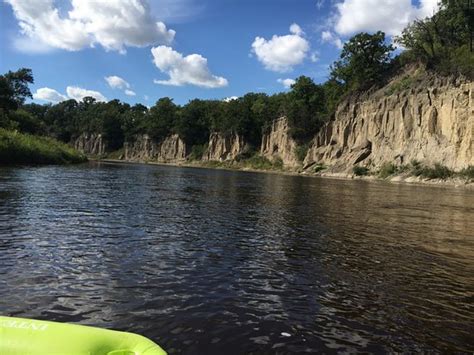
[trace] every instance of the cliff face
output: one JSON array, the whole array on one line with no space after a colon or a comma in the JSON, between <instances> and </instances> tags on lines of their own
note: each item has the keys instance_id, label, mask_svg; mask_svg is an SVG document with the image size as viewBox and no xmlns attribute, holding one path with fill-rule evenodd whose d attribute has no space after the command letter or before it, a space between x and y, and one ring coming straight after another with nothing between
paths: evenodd
<instances>
[{"instance_id":1,"label":"cliff face","mask_svg":"<svg viewBox=\"0 0 474 355\"><path fill-rule=\"evenodd\" d=\"M215 161L219 161L234 160L240 154L244 151L245 144L243 138L237 134L226 135L216 132L210 134L207 152L203 155L203 160Z\"/></svg>"},{"instance_id":2,"label":"cliff face","mask_svg":"<svg viewBox=\"0 0 474 355\"><path fill-rule=\"evenodd\" d=\"M294 168L298 166L299 164L296 154L296 143L289 134L289 130L288 121L285 116L273 121L270 132L262 136L261 155L271 161L275 161L277 159L281 159L285 167Z\"/></svg>"},{"instance_id":3,"label":"cliff face","mask_svg":"<svg viewBox=\"0 0 474 355\"><path fill-rule=\"evenodd\" d=\"M106 143L101 134L93 134L83 133L73 141L73 145L75 149L84 154L98 156L106 154L107 147Z\"/></svg>"},{"instance_id":4,"label":"cliff face","mask_svg":"<svg viewBox=\"0 0 474 355\"><path fill-rule=\"evenodd\" d=\"M134 142L126 142L124 145L124 159L132 161L145 161L168 162L176 162L185 161L187 154L185 143L181 140L177 134L171 135L160 142L156 142L147 135L142 135L136 136Z\"/></svg>"},{"instance_id":5,"label":"cliff face","mask_svg":"<svg viewBox=\"0 0 474 355\"><path fill-rule=\"evenodd\" d=\"M378 167L384 163L407 164L413 159L428 164L440 163L454 170L458 170L474 164L473 140L474 132L474 100L473 83L431 77L422 82L415 88L390 95L386 94L388 87L383 88L363 99L357 98L350 99L339 106L334 120L325 125L313 141L304 161L305 168L315 163L330 166L332 171L347 171L357 164L372 167Z\"/></svg>"}]
</instances>

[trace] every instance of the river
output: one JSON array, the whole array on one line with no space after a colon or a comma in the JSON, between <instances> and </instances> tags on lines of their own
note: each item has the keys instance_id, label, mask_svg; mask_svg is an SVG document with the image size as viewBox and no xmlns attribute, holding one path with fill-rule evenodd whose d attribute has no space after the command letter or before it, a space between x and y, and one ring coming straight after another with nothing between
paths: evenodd
<instances>
[{"instance_id":1,"label":"river","mask_svg":"<svg viewBox=\"0 0 474 355\"><path fill-rule=\"evenodd\" d=\"M90 325L135 332L149 337L171 353L209 354L326 352L473 352L474 345L474 191L460 188L328 179L270 174L161 166L90 163L76 166L49 167L0 168L0 314Z\"/></svg>"}]
</instances>

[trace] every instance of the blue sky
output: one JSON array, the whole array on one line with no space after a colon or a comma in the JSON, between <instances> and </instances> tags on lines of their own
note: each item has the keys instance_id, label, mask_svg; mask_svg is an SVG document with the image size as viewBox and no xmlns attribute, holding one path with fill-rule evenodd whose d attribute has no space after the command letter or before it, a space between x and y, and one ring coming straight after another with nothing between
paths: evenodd
<instances>
[{"instance_id":1,"label":"blue sky","mask_svg":"<svg viewBox=\"0 0 474 355\"><path fill-rule=\"evenodd\" d=\"M93 91L92 95L109 100L115 98L132 104L138 102L151 106L159 97L170 96L176 103L183 104L194 98L223 98L242 95L248 92L265 92L269 94L285 90L291 79L305 74L320 83L327 78L329 65L338 57L341 44L354 33L382 29L389 35L397 34L409 21L432 14L436 6L435 0L195 0L0 0L0 73L24 67L33 69L35 83L32 87L36 102L58 101L70 97L78 98Z\"/></svg>"}]
</instances>

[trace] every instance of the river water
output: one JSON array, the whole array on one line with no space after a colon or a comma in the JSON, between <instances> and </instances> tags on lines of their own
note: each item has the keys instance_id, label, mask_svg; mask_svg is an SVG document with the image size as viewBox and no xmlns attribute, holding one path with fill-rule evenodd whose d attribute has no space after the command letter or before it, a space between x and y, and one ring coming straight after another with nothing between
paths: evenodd
<instances>
[{"instance_id":1,"label":"river water","mask_svg":"<svg viewBox=\"0 0 474 355\"><path fill-rule=\"evenodd\" d=\"M154 340L170 352L223 354L246 353L357 352L474 351L474 191L465 189L391 184L383 182L349 181L257 173L142 165L120 165L92 163L78 166L54 167L0 168L0 314L91 325L140 333Z\"/></svg>"}]
</instances>

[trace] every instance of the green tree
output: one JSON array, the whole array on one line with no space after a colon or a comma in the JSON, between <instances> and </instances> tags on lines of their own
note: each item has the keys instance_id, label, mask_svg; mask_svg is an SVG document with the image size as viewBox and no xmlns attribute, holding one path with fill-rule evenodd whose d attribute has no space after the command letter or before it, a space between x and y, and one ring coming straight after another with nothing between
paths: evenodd
<instances>
[{"instance_id":1,"label":"green tree","mask_svg":"<svg viewBox=\"0 0 474 355\"><path fill-rule=\"evenodd\" d=\"M453 0L443 0L439 11L431 17L415 21L404 29L401 35L395 38L395 42L406 48L405 52L401 54L400 59L402 65L411 62L421 62L438 71L445 74L463 74L472 78L474 75L474 54L469 50L470 32L474 30L474 9L469 9L467 1Z\"/></svg>"},{"instance_id":2,"label":"green tree","mask_svg":"<svg viewBox=\"0 0 474 355\"><path fill-rule=\"evenodd\" d=\"M7 112L11 110L15 110L23 104L26 98L32 98L32 95L28 85L34 83L34 80L31 69L22 68L15 72L10 71L0 77L0 108Z\"/></svg>"},{"instance_id":3,"label":"green tree","mask_svg":"<svg viewBox=\"0 0 474 355\"><path fill-rule=\"evenodd\" d=\"M146 131L153 139L158 140L162 140L171 133L174 125L177 120L178 116L179 107L173 103L173 100L167 97L158 100L154 106L149 110L148 114L145 119L145 123Z\"/></svg>"},{"instance_id":4,"label":"green tree","mask_svg":"<svg viewBox=\"0 0 474 355\"><path fill-rule=\"evenodd\" d=\"M321 85L316 85L311 78L304 76L300 76L291 87L292 89L288 95L287 106L287 114L289 122L291 135L300 143L307 141L320 129L325 117L325 103L324 90Z\"/></svg>"},{"instance_id":5,"label":"green tree","mask_svg":"<svg viewBox=\"0 0 474 355\"><path fill-rule=\"evenodd\" d=\"M360 33L352 37L349 41L345 43L340 55L340 59L333 64L331 68L331 78L345 84L347 90L353 90L366 89L375 84L379 83L390 66L391 58L391 54L394 49L392 45L385 44L385 32L379 31L374 34Z\"/></svg>"}]
</instances>

